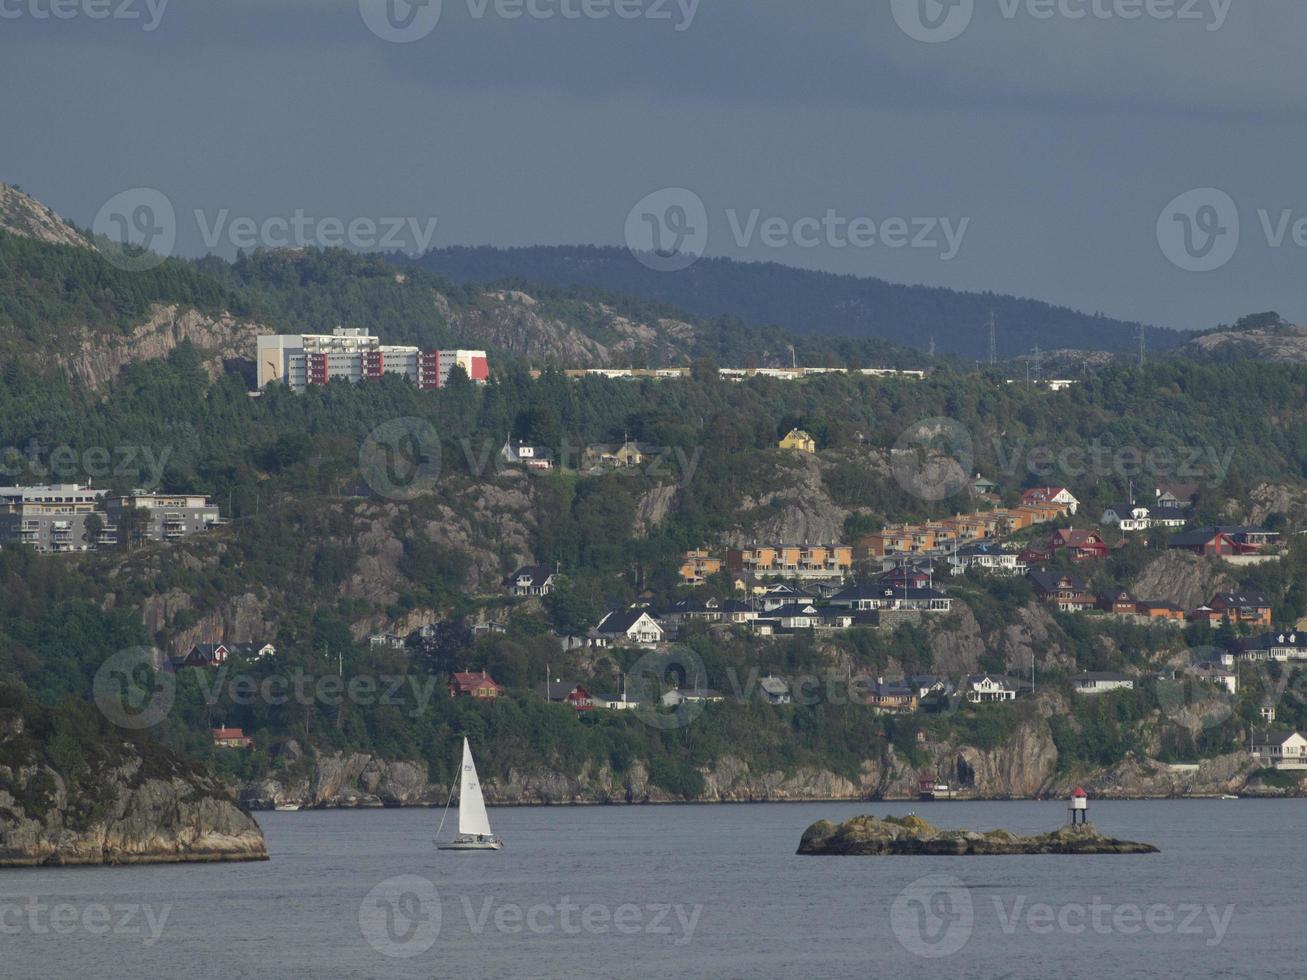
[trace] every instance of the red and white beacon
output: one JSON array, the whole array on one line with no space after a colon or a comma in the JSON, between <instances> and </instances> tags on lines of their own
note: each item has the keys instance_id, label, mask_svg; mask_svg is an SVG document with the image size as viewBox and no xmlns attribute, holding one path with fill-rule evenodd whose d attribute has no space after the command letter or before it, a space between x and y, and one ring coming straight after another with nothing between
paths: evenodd
<instances>
[{"instance_id":1,"label":"red and white beacon","mask_svg":"<svg viewBox=\"0 0 1307 980\"><path fill-rule=\"evenodd\" d=\"M1071 818L1071 825L1075 827L1076 823L1087 824L1088 810L1088 797L1083 787L1076 787L1072 795L1069 810Z\"/></svg>"}]
</instances>

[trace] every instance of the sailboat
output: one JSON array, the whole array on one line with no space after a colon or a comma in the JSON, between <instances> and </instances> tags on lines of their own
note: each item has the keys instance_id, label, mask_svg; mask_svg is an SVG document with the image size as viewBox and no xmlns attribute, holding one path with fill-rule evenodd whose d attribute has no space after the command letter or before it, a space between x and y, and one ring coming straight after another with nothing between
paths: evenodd
<instances>
[{"instance_id":1,"label":"sailboat","mask_svg":"<svg viewBox=\"0 0 1307 980\"><path fill-rule=\"evenodd\" d=\"M437 834L437 849L442 850L472 851L477 850L501 850L504 846L503 842L492 833L477 773L468 741L465 736L463 743L463 750L459 786L459 799L458 834L452 842L442 843L438 840L446 819L443 815ZM453 797L453 788L445 810L445 817Z\"/></svg>"}]
</instances>

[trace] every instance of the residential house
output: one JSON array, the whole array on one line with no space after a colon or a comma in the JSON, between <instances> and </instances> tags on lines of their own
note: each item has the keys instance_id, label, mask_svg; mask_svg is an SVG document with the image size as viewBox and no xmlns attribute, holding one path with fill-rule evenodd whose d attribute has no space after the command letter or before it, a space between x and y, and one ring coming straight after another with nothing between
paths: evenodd
<instances>
[{"instance_id":1,"label":"residential house","mask_svg":"<svg viewBox=\"0 0 1307 980\"><path fill-rule=\"evenodd\" d=\"M214 643L194 644L184 656L170 658L169 666L173 671L187 668L204 668L220 666L226 663L235 650L236 644Z\"/></svg>"},{"instance_id":2,"label":"residential house","mask_svg":"<svg viewBox=\"0 0 1307 980\"><path fill-rule=\"evenodd\" d=\"M763 699L770 704L790 704L792 699L789 686L783 679L770 675L761 678L759 686Z\"/></svg>"},{"instance_id":3,"label":"residential house","mask_svg":"<svg viewBox=\"0 0 1307 980\"><path fill-rule=\"evenodd\" d=\"M963 689L963 695L969 703L985 703L1017 700L1019 684L1011 678L992 674L980 674L967 676Z\"/></svg>"},{"instance_id":4,"label":"residential house","mask_svg":"<svg viewBox=\"0 0 1307 980\"><path fill-rule=\"evenodd\" d=\"M1183 675L1223 687L1229 694L1234 695L1238 693L1238 677L1236 673L1220 663L1213 661L1205 661L1191 665L1183 670Z\"/></svg>"},{"instance_id":5,"label":"residential house","mask_svg":"<svg viewBox=\"0 0 1307 980\"><path fill-rule=\"evenodd\" d=\"M950 612L952 599L946 593L932 588L887 587L880 584L864 585L854 583L830 599L832 605L863 612L870 611L887 611Z\"/></svg>"},{"instance_id":6,"label":"residential house","mask_svg":"<svg viewBox=\"0 0 1307 980\"><path fill-rule=\"evenodd\" d=\"M595 633L611 642L631 642L643 645L651 645L663 642L665 635L665 631L661 624L644 609L636 608L632 609L609 612L596 628Z\"/></svg>"},{"instance_id":7,"label":"residential house","mask_svg":"<svg viewBox=\"0 0 1307 980\"><path fill-rule=\"evenodd\" d=\"M515 445L510 437L501 450L500 456L503 461L510 465L520 465L529 470L540 471L548 471L554 469L553 455L547 448L520 443Z\"/></svg>"},{"instance_id":8,"label":"residential house","mask_svg":"<svg viewBox=\"0 0 1307 980\"><path fill-rule=\"evenodd\" d=\"M679 688L666 692L660 700L665 707L677 707L685 703L719 703L725 701L725 696L715 690L695 687L684 689Z\"/></svg>"},{"instance_id":9,"label":"residential house","mask_svg":"<svg viewBox=\"0 0 1307 980\"><path fill-rule=\"evenodd\" d=\"M557 578L555 571L543 565L522 567L505 579L504 584L513 596L530 596L541 597L550 595L555 589Z\"/></svg>"},{"instance_id":10,"label":"residential house","mask_svg":"<svg viewBox=\"0 0 1307 980\"><path fill-rule=\"evenodd\" d=\"M1266 697L1259 703L1259 717L1266 723L1272 723L1276 720L1277 712L1275 701L1271 697Z\"/></svg>"},{"instance_id":11,"label":"residential house","mask_svg":"<svg viewBox=\"0 0 1307 980\"><path fill-rule=\"evenodd\" d=\"M1187 523L1189 511L1185 507L1159 504L1153 505L1129 504L1111 504L1105 510L1101 519L1101 524L1117 526L1124 533L1146 530L1155 527L1182 528Z\"/></svg>"},{"instance_id":12,"label":"residential house","mask_svg":"<svg viewBox=\"0 0 1307 980\"><path fill-rule=\"evenodd\" d=\"M665 453L664 447L646 445L626 438L622 444L596 444L587 447L582 456L583 466L587 469L605 468L624 469L638 468L648 460L656 459Z\"/></svg>"},{"instance_id":13,"label":"residential house","mask_svg":"<svg viewBox=\"0 0 1307 980\"><path fill-rule=\"evenodd\" d=\"M214 747L233 749L244 749L252 747L253 739L245 734L240 727L221 727L211 730Z\"/></svg>"},{"instance_id":14,"label":"residential house","mask_svg":"<svg viewBox=\"0 0 1307 980\"><path fill-rule=\"evenodd\" d=\"M374 634L369 636L369 645L374 648L384 648L400 650L405 649L407 642L406 637L389 633Z\"/></svg>"},{"instance_id":15,"label":"residential house","mask_svg":"<svg viewBox=\"0 0 1307 980\"><path fill-rule=\"evenodd\" d=\"M721 604L721 620L726 623L739 624L747 624L757 619L761 615L754 600L745 600L731 599Z\"/></svg>"},{"instance_id":16,"label":"residential house","mask_svg":"<svg viewBox=\"0 0 1307 980\"><path fill-rule=\"evenodd\" d=\"M1056 504L1064 508L1064 513L1074 516L1079 506L1079 501L1067 488L1059 486L1045 486L1031 488L1024 491L1022 497L1022 504Z\"/></svg>"},{"instance_id":17,"label":"residential house","mask_svg":"<svg viewBox=\"0 0 1307 980\"><path fill-rule=\"evenodd\" d=\"M1215 615L1204 617L1217 626L1222 618L1232 623L1269 628L1272 624L1272 604L1264 593L1254 592L1234 593L1230 591L1216 594L1204 607Z\"/></svg>"},{"instance_id":18,"label":"residential house","mask_svg":"<svg viewBox=\"0 0 1307 980\"><path fill-rule=\"evenodd\" d=\"M994 496L998 488L998 484L977 474L975 478L971 483L969 487L970 494L974 497L985 499Z\"/></svg>"},{"instance_id":19,"label":"residential house","mask_svg":"<svg viewBox=\"0 0 1307 980\"><path fill-rule=\"evenodd\" d=\"M458 672L452 674L449 684L449 692L451 699L466 697L482 700L494 700L503 694L503 687L492 679L485 670L478 672Z\"/></svg>"},{"instance_id":20,"label":"residential house","mask_svg":"<svg viewBox=\"0 0 1307 980\"><path fill-rule=\"evenodd\" d=\"M680 569L681 584L691 586L703 584L709 576L718 574L723 568L722 559L711 556L706 550L693 550L685 552Z\"/></svg>"},{"instance_id":21,"label":"residential house","mask_svg":"<svg viewBox=\"0 0 1307 980\"><path fill-rule=\"evenodd\" d=\"M1187 618L1187 612L1180 606L1173 603L1157 601L1141 601L1137 605L1137 614L1155 620L1183 624Z\"/></svg>"},{"instance_id":22,"label":"residential house","mask_svg":"<svg viewBox=\"0 0 1307 980\"><path fill-rule=\"evenodd\" d=\"M797 451L815 455L817 449L815 441L809 433L794 427L779 443L779 448L783 450Z\"/></svg>"},{"instance_id":23,"label":"residential house","mask_svg":"<svg viewBox=\"0 0 1307 980\"><path fill-rule=\"evenodd\" d=\"M548 702L566 704L579 712L590 712L596 705L596 701L586 687L578 682L559 679L552 679L536 685L535 693Z\"/></svg>"},{"instance_id":24,"label":"residential house","mask_svg":"<svg viewBox=\"0 0 1307 980\"><path fill-rule=\"evenodd\" d=\"M923 701L930 697L936 697L951 694L954 688L951 681L946 677L935 675L911 675L905 679L905 683L915 691L919 701Z\"/></svg>"},{"instance_id":25,"label":"residential house","mask_svg":"<svg viewBox=\"0 0 1307 980\"><path fill-rule=\"evenodd\" d=\"M1005 549L998 545L985 542L978 542L959 549L949 556L948 563L953 574L961 574L972 568L991 574L1012 576L1025 574L1028 568L1018 551Z\"/></svg>"},{"instance_id":26,"label":"residential house","mask_svg":"<svg viewBox=\"0 0 1307 980\"><path fill-rule=\"evenodd\" d=\"M756 546L728 549L726 560L727 569L734 574L751 574L757 576L773 576L791 579L824 578L843 578L851 572L853 563L853 548L841 545L819 546L795 545L791 546Z\"/></svg>"},{"instance_id":27,"label":"residential house","mask_svg":"<svg viewBox=\"0 0 1307 980\"><path fill-rule=\"evenodd\" d=\"M1128 590L1122 589L1101 590L1097 596L1096 607L1102 611L1118 615L1138 615L1138 602Z\"/></svg>"},{"instance_id":28,"label":"residential house","mask_svg":"<svg viewBox=\"0 0 1307 980\"><path fill-rule=\"evenodd\" d=\"M658 616L659 622L667 626L681 626L691 622L700 622L715 623L724 620L721 605L716 598L699 599L691 597L677 600Z\"/></svg>"},{"instance_id":29,"label":"residential house","mask_svg":"<svg viewBox=\"0 0 1307 980\"><path fill-rule=\"evenodd\" d=\"M1307 738L1297 732L1255 733L1250 740L1250 751L1263 767L1287 770L1298 770L1307 769Z\"/></svg>"},{"instance_id":30,"label":"residential house","mask_svg":"<svg viewBox=\"0 0 1307 980\"><path fill-rule=\"evenodd\" d=\"M1184 550L1207 557L1225 557L1257 554L1278 541L1279 534L1260 527L1234 526L1218 526L1201 528L1180 533L1170 539L1168 547L1175 550Z\"/></svg>"},{"instance_id":31,"label":"residential house","mask_svg":"<svg viewBox=\"0 0 1307 980\"><path fill-rule=\"evenodd\" d=\"M1074 693L1092 695L1121 689L1130 690L1134 689L1134 680L1124 674L1112 672L1090 672L1074 675L1070 679Z\"/></svg>"},{"instance_id":32,"label":"residential house","mask_svg":"<svg viewBox=\"0 0 1307 980\"><path fill-rule=\"evenodd\" d=\"M1196 503L1199 489L1196 484L1159 484L1154 491L1158 504L1185 507L1191 507Z\"/></svg>"},{"instance_id":33,"label":"residential house","mask_svg":"<svg viewBox=\"0 0 1307 980\"><path fill-rule=\"evenodd\" d=\"M1094 559L1107 558L1108 547L1101 535L1094 531L1071 528L1055 530L1050 542L1054 556L1063 551L1069 552L1073 561L1079 562Z\"/></svg>"},{"instance_id":34,"label":"residential house","mask_svg":"<svg viewBox=\"0 0 1307 980\"><path fill-rule=\"evenodd\" d=\"M1061 611L1070 612L1085 610L1094 606L1096 600L1088 593L1084 581L1072 573L1033 568L1028 574L1037 597L1046 603L1057 606Z\"/></svg>"},{"instance_id":35,"label":"residential house","mask_svg":"<svg viewBox=\"0 0 1307 980\"><path fill-rule=\"evenodd\" d=\"M1279 662L1298 661L1307 661L1307 632L1300 633L1295 631L1286 633L1264 633L1254 637L1240 640L1233 656L1241 661L1256 662L1275 661Z\"/></svg>"},{"instance_id":36,"label":"residential house","mask_svg":"<svg viewBox=\"0 0 1307 980\"><path fill-rule=\"evenodd\" d=\"M867 679L859 679L855 686L865 691L865 703L879 713L903 713L916 711L919 706L919 698L916 690L904 680L888 682L882 676L874 681Z\"/></svg>"}]
</instances>

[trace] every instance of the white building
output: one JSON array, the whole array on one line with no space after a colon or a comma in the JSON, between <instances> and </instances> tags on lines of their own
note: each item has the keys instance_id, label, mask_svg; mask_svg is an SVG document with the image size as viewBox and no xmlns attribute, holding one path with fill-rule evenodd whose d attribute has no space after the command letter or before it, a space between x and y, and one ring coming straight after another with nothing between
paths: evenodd
<instances>
[{"instance_id":1,"label":"white building","mask_svg":"<svg viewBox=\"0 0 1307 980\"><path fill-rule=\"evenodd\" d=\"M1300 770L1307 769L1307 738L1297 732L1290 733L1273 733L1253 734L1250 743L1250 751L1263 767L1290 770Z\"/></svg>"},{"instance_id":2,"label":"white building","mask_svg":"<svg viewBox=\"0 0 1307 980\"><path fill-rule=\"evenodd\" d=\"M663 641L665 632L661 624L646 611L639 609L609 612L596 628L595 634L611 642L629 641L645 645L659 644Z\"/></svg>"},{"instance_id":3,"label":"white building","mask_svg":"<svg viewBox=\"0 0 1307 980\"><path fill-rule=\"evenodd\" d=\"M482 383L488 379L488 360L485 351L458 350L448 351L424 351L412 346L388 346L362 328L337 328L329 335L261 335L257 342L257 376L259 389L273 382L285 383L295 392L302 392L312 385L339 381L356 382L366 379L377 379L389 373L406 377L421 388L433 389L445 385L453 368L459 365L473 382Z\"/></svg>"},{"instance_id":4,"label":"white building","mask_svg":"<svg viewBox=\"0 0 1307 980\"><path fill-rule=\"evenodd\" d=\"M1010 679L995 675L984 674L968 677L964 696L969 703L980 703L1010 701L1016 700L1018 692L1016 686Z\"/></svg>"},{"instance_id":5,"label":"white building","mask_svg":"<svg viewBox=\"0 0 1307 980\"><path fill-rule=\"evenodd\" d=\"M1082 694L1097 694L1120 689L1130 690L1134 688L1134 680L1123 674L1110 672L1091 672L1072 676L1071 681L1075 693Z\"/></svg>"}]
</instances>

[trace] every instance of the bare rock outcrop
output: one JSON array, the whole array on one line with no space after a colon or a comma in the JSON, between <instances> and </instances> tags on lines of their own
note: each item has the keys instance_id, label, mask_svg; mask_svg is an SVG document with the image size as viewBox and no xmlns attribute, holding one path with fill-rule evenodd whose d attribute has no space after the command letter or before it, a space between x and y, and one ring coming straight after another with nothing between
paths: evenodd
<instances>
[{"instance_id":1,"label":"bare rock outcrop","mask_svg":"<svg viewBox=\"0 0 1307 980\"><path fill-rule=\"evenodd\" d=\"M52 210L15 187L0 183L0 229L50 244L63 245L93 250L94 247L88 239Z\"/></svg>"},{"instance_id":2,"label":"bare rock outcrop","mask_svg":"<svg viewBox=\"0 0 1307 980\"><path fill-rule=\"evenodd\" d=\"M1133 584L1133 592L1142 599L1175 603L1186 609L1194 609L1206 602L1218 591L1234 587L1234 583L1218 562L1185 552L1168 550L1149 563Z\"/></svg>"}]
</instances>

